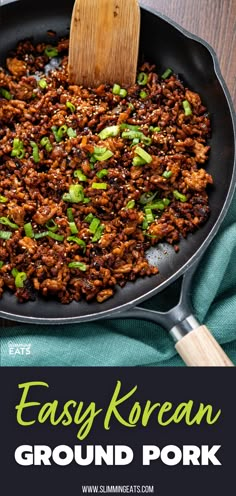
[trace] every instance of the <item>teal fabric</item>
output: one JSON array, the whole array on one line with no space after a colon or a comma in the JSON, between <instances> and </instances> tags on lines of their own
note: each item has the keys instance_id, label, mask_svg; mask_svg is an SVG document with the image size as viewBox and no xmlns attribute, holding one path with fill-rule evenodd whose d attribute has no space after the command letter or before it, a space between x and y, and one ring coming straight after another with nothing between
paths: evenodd
<instances>
[{"instance_id":1,"label":"teal fabric","mask_svg":"<svg viewBox=\"0 0 236 496\"><path fill-rule=\"evenodd\" d=\"M10 327L1 329L1 366L184 366L183 362L177 355L172 341L164 330L152 323L136 320L109 320L102 322L58 326L14 325ZM196 317L207 325L236 366L236 217L236 195L228 213L219 231L206 253L193 283L193 301ZM30 345L28 354L21 355L20 345Z\"/></svg>"}]
</instances>

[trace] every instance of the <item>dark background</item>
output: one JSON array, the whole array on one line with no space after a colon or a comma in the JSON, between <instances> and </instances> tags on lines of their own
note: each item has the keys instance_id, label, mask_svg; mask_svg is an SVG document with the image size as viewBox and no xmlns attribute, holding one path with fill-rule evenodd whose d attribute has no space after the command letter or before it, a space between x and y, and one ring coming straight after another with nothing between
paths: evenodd
<instances>
[{"instance_id":1,"label":"dark background","mask_svg":"<svg viewBox=\"0 0 236 496\"><path fill-rule=\"evenodd\" d=\"M108 368L1 368L1 411L1 486L3 493L11 496L16 493L21 496L56 495L61 496L65 494L81 495L81 484L155 485L155 496L203 496L207 494L222 496L222 493L233 494L227 491L234 484L235 460L235 416L236 398L231 386L235 381L235 368L182 368ZM137 400L143 407L148 399L154 402L170 401L176 406L183 401L193 400L197 411L200 402L212 404L215 414L221 407L222 413L216 424L209 426L204 423L190 427L183 423L162 427L158 425L154 418L147 427L126 428L113 421L109 432L103 429L103 414L98 415L91 432L85 440L81 442L76 437L78 426L54 427L47 423L24 427L18 425L15 416L15 407L19 401L22 393L17 384L35 380L49 383L50 389L37 387L29 400L45 402L57 399L62 406L67 400L84 401L87 405L92 401L105 410L112 396L117 380L122 380L122 396L138 384L138 389L131 399L119 410L123 416ZM95 444L121 444L128 445L134 450L135 458L131 464L123 467L113 466L80 466L75 463L64 467L56 465L24 467L17 464L14 460L14 452L17 447L24 444L44 444L53 447L64 444L71 446L82 444ZM143 444L153 444L161 447L171 444L181 447L187 444L200 445L223 445L217 455L223 466L182 466L181 464L170 467L156 460L149 466L142 466L141 456Z\"/></svg>"}]
</instances>

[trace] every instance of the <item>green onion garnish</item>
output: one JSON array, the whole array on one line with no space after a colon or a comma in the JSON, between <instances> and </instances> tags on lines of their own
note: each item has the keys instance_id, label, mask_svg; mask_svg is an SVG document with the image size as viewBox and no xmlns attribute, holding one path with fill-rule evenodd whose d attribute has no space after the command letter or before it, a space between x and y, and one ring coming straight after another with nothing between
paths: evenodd
<instances>
[{"instance_id":1,"label":"green onion garnish","mask_svg":"<svg viewBox=\"0 0 236 496\"><path fill-rule=\"evenodd\" d=\"M47 229L52 232L56 232L58 230L58 226L53 219L50 219L46 224Z\"/></svg>"},{"instance_id":2,"label":"green onion garnish","mask_svg":"<svg viewBox=\"0 0 236 496\"><path fill-rule=\"evenodd\" d=\"M4 203L8 201L8 198L2 195L0 195L0 203Z\"/></svg>"},{"instance_id":3,"label":"green onion garnish","mask_svg":"<svg viewBox=\"0 0 236 496\"><path fill-rule=\"evenodd\" d=\"M169 179L172 175L172 171L168 170L167 170L163 172L162 177L166 178L164 179Z\"/></svg>"},{"instance_id":4,"label":"green onion garnish","mask_svg":"<svg viewBox=\"0 0 236 496\"><path fill-rule=\"evenodd\" d=\"M68 130L68 127L65 123L64 125L60 126L57 132L59 138L61 138L67 134Z\"/></svg>"},{"instance_id":5,"label":"green onion garnish","mask_svg":"<svg viewBox=\"0 0 236 496\"><path fill-rule=\"evenodd\" d=\"M152 156L148 153L142 148L138 146L135 149L135 154L139 156L143 161L144 159L144 162L149 164L150 163L152 162Z\"/></svg>"},{"instance_id":6,"label":"green onion garnish","mask_svg":"<svg viewBox=\"0 0 236 496\"><path fill-rule=\"evenodd\" d=\"M140 129L141 128L137 125L131 125L126 123L122 123L120 126L121 131L122 130L126 130L126 129L134 131L139 131Z\"/></svg>"},{"instance_id":7,"label":"green onion garnish","mask_svg":"<svg viewBox=\"0 0 236 496\"><path fill-rule=\"evenodd\" d=\"M120 97L125 98L127 95L127 90L122 88L121 87L119 94Z\"/></svg>"},{"instance_id":8,"label":"green onion garnish","mask_svg":"<svg viewBox=\"0 0 236 496\"><path fill-rule=\"evenodd\" d=\"M11 154L12 157L16 157L19 159L23 159L25 155L25 150L23 142L18 138L14 138L13 142L13 146Z\"/></svg>"},{"instance_id":9,"label":"green onion garnish","mask_svg":"<svg viewBox=\"0 0 236 496\"><path fill-rule=\"evenodd\" d=\"M137 79L137 83L142 86L145 86L147 84L148 80L148 74L147 74L144 72L140 72L138 75Z\"/></svg>"},{"instance_id":10,"label":"green onion garnish","mask_svg":"<svg viewBox=\"0 0 236 496\"><path fill-rule=\"evenodd\" d=\"M140 92L140 97L141 99L145 99L148 95L146 91L142 90Z\"/></svg>"},{"instance_id":11,"label":"green onion garnish","mask_svg":"<svg viewBox=\"0 0 236 496\"><path fill-rule=\"evenodd\" d=\"M84 221L88 223L91 223L94 218L94 215L91 213L90 213L85 217Z\"/></svg>"},{"instance_id":12,"label":"green onion garnish","mask_svg":"<svg viewBox=\"0 0 236 496\"><path fill-rule=\"evenodd\" d=\"M101 179L109 174L109 171L106 169L102 169L96 173L96 176L100 179Z\"/></svg>"},{"instance_id":13,"label":"green onion garnish","mask_svg":"<svg viewBox=\"0 0 236 496\"><path fill-rule=\"evenodd\" d=\"M7 218L9 217L0 217L0 224L6 225L12 228L13 229L19 229L19 226L16 224L12 222Z\"/></svg>"},{"instance_id":14,"label":"green onion garnish","mask_svg":"<svg viewBox=\"0 0 236 496\"><path fill-rule=\"evenodd\" d=\"M144 230L148 229L148 222L146 218L145 217L142 223L142 229Z\"/></svg>"},{"instance_id":15,"label":"green onion garnish","mask_svg":"<svg viewBox=\"0 0 236 496\"><path fill-rule=\"evenodd\" d=\"M174 189L173 194L176 199L182 201L180 202L185 202L187 201L187 197L183 194L178 191L179 190L175 190Z\"/></svg>"},{"instance_id":16,"label":"green onion garnish","mask_svg":"<svg viewBox=\"0 0 236 496\"><path fill-rule=\"evenodd\" d=\"M41 89L43 89L47 88L47 81L44 79L40 79L42 80L39 80L38 84Z\"/></svg>"},{"instance_id":17,"label":"green onion garnish","mask_svg":"<svg viewBox=\"0 0 236 496\"><path fill-rule=\"evenodd\" d=\"M69 101L66 102L66 107L72 112L70 113L74 113L76 109L76 107Z\"/></svg>"},{"instance_id":18,"label":"green onion garnish","mask_svg":"<svg viewBox=\"0 0 236 496\"><path fill-rule=\"evenodd\" d=\"M67 130L67 134L69 138L73 138L77 137L77 133L76 132L73 128L69 127Z\"/></svg>"},{"instance_id":19,"label":"green onion garnish","mask_svg":"<svg viewBox=\"0 0 236 496\"><path fill-rule=\"evenodd\" d=\"M32 238L34 237L34 232L32 226L32 225L29 221L29 223L24 224L24 228L25 234L27 237Z\"/></svg>"},{"instance_id":20,"label":"green onion garnish","mask_svg":"<svg viewBox=\"0 0 236 496\"><path fill-rule=\"evenodd\" d=\"M39 155L39 151L37 143L33 142L35 141L30 141L30 145L31 145L33 151L32 153L34 162L37 163L40 161Z\"/></svg>"},{"instance_id":21,"label":"green onion garnish","mask_svg":"<svg viewBox=\"0 0 236 496\"><path fill-rule=\"evenodd\" d=\"M84 247L85 249L86 245L85 241L81 239L76 236L69 236L68 238L67 236L67 241L72 242L74 242L80 246Z\"/></svg>"},{"instance_id":22,"label":"green onion garnish","mask_svg":"<svg viewBox=\"0 0 236 496\"><path fill-rule=\"evenodd\" d=\"M56 57L58 56L58 52L57 48L49 45L45 48L44 52L47 57L51 58Z\"/></svg>"},{"instance_id":23,"label":"green onion garnish","mask_svg":"<svg viewBox=\"0 0 236 496\"><path fill-rule=\"evenodd\" d=\"M98 183L94 182L93 184L92 182L92 188L95 189L102 190L106 190L108 186L107 183L102 183L104 182Z\"/></svg>"},{"instance_id":24,"label":"green onion garnish","mask_svg":"<svg viewBox=\"0 0 236 496\"><path fill-rule=\"evenodd\" d=\"M60 235L50 231L48 231L47 236L57 241L62 241L64 240L64 236L62 235Z\"/></svg>"},{"instance_id":25,"label":"green onion garnish","mask_svg":"<svg viewBox=\"0 0 236 496\"><path fill-rule=\"evenodd\" d=\"M132 145L130 146L135 146L136 145L140 142L139 138L134 138L132 141Z\"/></svg>"},{"instance_id":26,"label":"green onion garnish","mask_svg":"<svg viewBox=\"0 0 236 496\"><path fill-rule=\"evenodd\" d=\"M100 220L98 218L94 217L93 218L90 224L89 229L92 234L96 234L95 233L97 229L100 224Z\"/></svg>"},{"instance_id":27,"label":"green onion garnish","mask_svg":"<svg viewBox=\"0 0 236 496\"><path fill-rule=\"evenodd\" d=\"M126 208L129 209L133 209L135 206L135 200L130 200L126 205L125 209Z\"/></svg>"},{"instance_id":28,"label":"green onion garnish","mask_svg":"<svg viewBox=\"0 0 236 496\"><path fill-rule=\"evenodd\" d=\"M72 235L73 234L77 234L78 232L77 226L76 225L74 221L70 221L69 224L70 230Z\"/></svg>"},{"instance_id":29,"label":"green onion garnish","mask_svg":"<svg viewBox=\"0 0 236 496\"><path fill-rule=\"evenodd\" d=\"M110 137L114 137L118 136L120 129L121 128L117 125L113 125L115 126L110 126L103 129L98 135L100 138L100 139L104 140Z\"/></svg>"},{"instance_id":30,"label":"green onion garnish","mask_svg":"<svg viewBox=\"0 0 236 496\"><path fill-rule=\"evenodd\" d=\"M113 86L112 91L113 94L117 95L121 94L120 93L121 88L120 85L115 83Z\"/></svg>"},{"instance_id":31,"label":"green onion garnish","mask_svg":"<svg viewBox=\"0 0 236 496\"><path fill-rule=\"evenodd\" d=\"M69 193L64 193L62 199L67 202L77 203L85 201L84 200L84 191L82 185L75 184L77 185L71 185L69 188Z\"/></svg>"},{"instance_id":32,"label":"green onion garnish","mask_svg":"<svg viewBox=\"0 0 236 496\"><path fill-rule=\"evenodd\" d=\"M34 236L35 239L40 239L44 237L48 236L48 231L43 231L45 232L38 233L37 232Z\"/></svg>"},{"instance_id":33,"label":"green onion garnish","mask_svg":"<svg viewBox=\"0 0 236 496\"><path fill-rule=\"evenodd\" d=\"M146 164L146 161L140 157L138 156L136 156L133 158L132 165L137 166L143 165Z\"/></svg>"},{"instance_id":34,"label":"green onion garnish","mask_svg":"<svg viewBox=\"0 0 236 496\"><path fill-rule=\"evenodd\" d=\"M157 201L153 203L148 203L147 206L149 209L154 210L163 210L165 209L165 205L163 201L162 200L158 200L160 201Z\"/></svg>"},{"instance_id":35,"label":"green onion garnish","mask_svg":"<svg viewBox=\"0 0 236 496\"><path fill-rule=\"evenodd\" d=\"M136 138L140 139L144 136L142 132L133 130L128 130L130 131L123 131L121 136L122 136L123 139L128 139L132 140Z\"/></svg>"},{"instance_id":36,"label":"green onion garnish","mask_svg":"<svg viewBox=\"0 0 236 496\"><path fill-rule=\"evenodd\" d=\"M56 142L60 142L62 139L58 134L58 130L57 126L52 126L51 129L54 135Z\"/></svg>"},{"instance_id":37,"label":"green onion garnish","mask_svg":"<svg viewBox=\"0 0 236 496\"><path fill-rule=\"evenodd\" d=\"M181 103L183 104L184 112L186 116L192 115L192 110L189 102L187 101L189 100L185 100Z\"/></svg>"},{"instance_id":38,"label":"green onion garnish","mask_svg":"<svg viewBox=\"0 0 236 496\"><path fill-rule=\"evenodd\" d=\"M96 242L99 241L102 236L104 228L104 226L103 225L99 225L93 237L92 238L92 242Z\"/></svg>"},{"instance_id":39,"label":"green onion garnish","mask_svg":"<svg viewBox=\"0 0 236 496\"><path fill-rule=\"evenodd\" d=\"M24 283L27 278L27 274L24 272L20 272L16 269L14 270L13 268L12 273L12 274L15 279L15 284L16 288L22 288L24 287Z\"/></svg>"},{"instance_id":40,"label":"green onion garnish","mask_svg":"<svg viewBox=\"0 0 236 496\"><path fill-rule=\"evenodd\" d=\"M70 262L68 265L69 268L75 269L79 269L81 271L85 272L87 270L87 266L86 264L82 262L77 262L77 261L75 262Z\"/></svg>"},{"instance_id":41,"label":"green onion garnish","mask_svg":"<svg viewBox=\"0 0 236 496\"><path fill-rule=\"evenodd\" d=\"M141 140L144 144L146 146L150 146L152 143L152 139L150 137L146 137L144 134Z\"/></svg>"},{"instance_id":42,"label":"green onion garnish","mask_svg":"<svg viewBox=\"0 0 236 496\"><path fill-rule=\"evenodd\" d=\"M105 161L109 159L113 156L113 152L109 151L111 150L107 150L102 154L96 154L96 153L93 155L97 162L98 161Z\"/></svg>"},{"instance_id":43,"label":"green onion garnish","mask_svg":"<svg viewBox=\"0 0 236 496\"><path fill-rule=\"evenodd\" d=\"M68 209L67 207L67 213L68 221L70 222L74 222L74 218L73 214L72 209L70 206Z\"/></svg>"},{"instance_id":44,"label":"green onion garnish","mask_svg":"<svg viewBox=\"0 0 236 496\"><path fill-rule=\"evenodd\" d=\"M149 192L147 193L143 193L140 198L139 200L139 204L140 203L144 205L148 203L153 201L156 196L158 192L157 191L154 193Z\"/></svg>"},{"instance_id":45,"label":"green onion garnish","mask_svg":"<svg viewBox=\"0 0 236 496\"><path fill-rule=\"evenodd\" d=\"M80 170L75 170L73 175L81 181L82 181L86 182L87 180L87 176L83 174L84 173Z\"/></svg>"},{"instance_id":46,"label":"green onion garnish","mask_svg":"<svg viewBox=\"0 0 236 496\"><path fill-rule=\"evenodd\" d=\"M45 146L46 151L48 152L52 151L53 147L48 137L43 137L40 142L40 143L44 148Z\"/></svg>"},{"instance_id":47,"label":"green onion garnish","mask_svg":"<svg viewBox=\"0 0 236 496\"><path fill-rule=\"evenodd\" d=\"M94 146L94 150L92 156L97 155L103 155L108 149L105 147Z\"/></svg>"},{"instance_id":48,"label":"green onion garnish","mask_svg":"<svg viewBox=\"0 0 236 496\"><path fill-rule=\"evenodd\" d=\"M148 224L153 222L154 221L154 217L151 209L147 207L146 206L144 210L145 212L145 217Z\"/></svg>"},{"instance_id":49,"label":"green onion garnish","mask_svg":"<svg viewBox=\"0 0 236 496\"><path fill-rule=\"evenodd\" d=\"M159 127L150 126L149 129L150 132L160 132L161 130L161 128Z\"/></svg>"},{"instance_id":50,"label":"green onion garnish","mask_svg":"<svg viewBox=\"0 0 236 496\"><path fill-rule=\"evenodd\" d=\"M4 263L3 261L0 261L0 269L3 267Z\"/></svg>"},{"instance_id":51,"label":"green onion garnish","mask_svg":"<svg viewBox=\"0 0 236 496\"><path fill-rule=\"evenodd\" d=\"M171 68L167 68L161 76L162 79L167 79L172 73L173 72Z\"/></svg>"},{"instance_id":52,"label":"green onion garnish","mask_svg":"<svg viewBox=\"0 0 236 496\"><path fill-rule=\"evenodd\" d=\"M12 97L11 93L7 90L3 88L0 88L0 94L5 98L8 100L11 100L12 98Z\"/></svg>"},{"instance_id":53,"label":"green onion garnish","mask_svg":"<svg viewBox=\"0 0 236 496\"><path fill-rule=\"evenodd\" d=\"M10 239L12 235L12 232L8 231L4 231L0 230L0 238L6 240Z\"/></svg>"}]
</instances>

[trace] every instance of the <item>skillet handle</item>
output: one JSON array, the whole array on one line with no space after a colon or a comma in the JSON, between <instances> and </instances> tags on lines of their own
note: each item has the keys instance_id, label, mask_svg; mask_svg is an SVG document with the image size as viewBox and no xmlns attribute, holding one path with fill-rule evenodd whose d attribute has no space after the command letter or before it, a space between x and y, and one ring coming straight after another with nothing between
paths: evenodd
<instances>
[{"instance_id":1,"label":"skillet handle","mask_svg":"<svg viewBox=\"0 0 236 496\"><path fill-rule=\"evenodd\" d=\"M217 342L208 329L205 325L200 325L200 326L191 331L186 334L176 343L175 347L177 351L184 361L188 366L224 366L233 367L234 365Z\"/></svg>"}]
</instances>

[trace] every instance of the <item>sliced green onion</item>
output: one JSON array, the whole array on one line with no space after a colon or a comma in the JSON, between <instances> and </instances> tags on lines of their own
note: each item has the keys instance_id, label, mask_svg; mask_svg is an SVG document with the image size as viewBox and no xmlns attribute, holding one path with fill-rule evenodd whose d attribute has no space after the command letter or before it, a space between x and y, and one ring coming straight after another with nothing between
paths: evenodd
<instances>
[{"instance_id":1,"label":"sliced green onion","mask_svg":"<svg viewBox=\"0 0 236 496\"><path fill-rule=\"evenodd\" d=\"M58 56L58 52L57 48L49 45L45 48L44 52L47 57L51 58L56 57Z\"/></svg>"},{"instance_id":2,"label":"sliced green onion","mask_svg":"<svg viewBox=\"0 0 236 496\"><path fill-rule=\"evenodd\" d=\"M12 277L13 276L15 278L19 272L18 269L14 268L11 270Z\"/></svg>"},{"instance_id":3,"label":"sliced green onion","mask_svg":"<svg viewBox=\"0 0 236 496\"><path fill-rule=\"evenodd\" d=\"M47 235L49 235L47 236L57 241L62 241L64 240L64 236L62 235L60 235L50 231L49 230Z\"/></svg>"},{"instance_id":4,"label":"sliced green onion","mask_svg":"<svg viewBox=\"0 0 236 496\"><path fill-rule=\"evenodd\" d=\"M123 139L128 139L132 140L136 138L140 139L144 136L142 132L133 130L128 130L130 131L123 131L121 136L122 136Z\"/></svg>"},{"instance_id":5,"label":"sliced green onion","mask_svg":"<svg viewBox=\"0 0 236 496\"><path fill-rule=\"evenodd\" d=\"M139 144L140 141L139 138L134 138L132 141L132 145L130 146L134 146L138 144Z\"/></svg>"},{"instance_id":6,"label":"sliced green onion","mask_svg":"<svg viewBox=\"0 0 236 496\"><path fill-rule=\"evenodd\" d=\"M140 72L138 75L137 79L137 83L142 86L145 86L147 84L148 80L148 74L147 74L144 72Z\"/></svg>"},{"instance_id":7,"label":"sliced green onion","mask_svg":"<svg viewBox=\"0 0 236 496\"><path fill-rule=\"evenodd\" d=\"M81 181L82 181L86 182L87 180L87 176L85 175L84 174L81 170L75 170L73 175Z\"/></svg>"},{"instance_id":8,"label":"sliced green onion","mask_svg":"<svg viewBox=\"0 0 236 496\"><path fill-rule=\"evenodd\" d=\"M19 229L19 226L16 224L12 222L7 218L9 217L0 217L0 224L6 225L12 228L13 229Z\"/></svg>"},{"instance_id":9,"label":"sliced green onion","mask_svg":"<svg viewBox=\"0 0 236 496\"><path fill-rule=\"evenodd\" d=\"M103 155L108 149L106 147L102 147L94 146L94 151L92 155L94 156L95 155Z\"/></svg>"},{"instance_id":10,"label":"sliced green onion","mask_svg":"<svg viewBox=\"0 0 236 496\"><path fill-rule=\"evenodd\" d=\"M149 192L147 193L143 193L140 198L139 200L139 204L140 203L144 205L148 203L153 201L156 196L158 192L157 191L154 193Z\"/></svg>"},{"instance_id":11,"label":"sliced green onion","mask_svg":"<svg viewBox=\"0 0 236 496\"><path fill-rule=\"evenodd\" d=\"M48 137L43 137L40 142L40 143L44 148L45 146L46 151L50 152L51 150L52 152L53 147Z\"/></svg>"},{"instance_id":12,"label":"sliced green onion","mask_svg":"<svg viewBox=\"0 0 236 496\"><path fill-rule=\"evenodd\" d=\"M47 88L47 81L44 79L40 79L42 80L39 80L38 84L41 89L43 89Z\"/></svg>"},{"instance_id":13,"label":"sliced green onion","mask_svg":"<svg viewBox=\"0 0 236 496\"><path fill-rule=\"evenodd\" d=\"M137 166L143 165L146 164L146 161L140 157L138 156L136 156L133 158L132 165Z\"/></svg>"},{"instance_id":14,"label":"sliced green onion","mask_svg":"<svg viewBox=\"0 0 236 496\"><path fill-rule=\"evenodd\" d=\"M43 231L45 232L38 233L37 232L34 236L35 239L40 239L44 237L48 236L49 231Z\"/></svg>"},{"instance_id":15,"label":"sliced green onion","mask_svg":"<svg viewBox=\"0 0 236 496\"><path fill-rule=\"evenodd\" d=\"M63 138L58 135L58 130L57 126L52 126L51 129L54 135L56 142L60 142L62 139Z\"/></svg>"},{"instance_id":16,"label":"sliced green onion","mask_svg":"<svg viewBox=\"0 0 236 496\"><path fill-rule=\"evenodd\" d=\"M164 202L162 200L158 200L160 201L157 201L153 203L148 203L147 206L149 209L154 210L164 210L165 208Z\"/></svg>"},{"instance_id":17,"label":"sliced green onion","mask_svg":"<svg viewBox=\"0 0 236 496\"><path fill-rule=\"evenodd\" d=\"M126 123L122 123L120 126L120 129L123 130L129 129L130 130L135 131L139 131L140 129L141 128L137 125L131 125Z\"/></svg>"},{"instance_id":18,"label":"sliced green onion","mask_svg":"<svg viewBox=\"0 0 236 496\"><path fill-rule=\"evenodd\" d=\"M89 229L92 234L96 234L95 233L97 229L100 224L100 220L98 218L94 217L93 218L90 224Z\"/></svg>"},{"instance_id":19,"label":"sliced green onion","mask_svg":"<svg viewBox=\"0 0 236 496\"><path fill-rule=\"evenodd\" d=\"M83 186L81 185L75 184L77 185L71 185L69 188L69 193L65 193L62 198L65 201L75 203L83 202L84 200L84 193Z\"/></svg>"},{"instance_id":20,"label":"sliced green onion","mask_svg":"<svg viewBox=\"0 0 236 496\"><path fill-rule=\"evenodd\" d=\"M174 189L173 194L176 199L182 201L180 202L185 202L187 201L187 197L183 194L178 191L179 190L175 190Z\"/></svg>"},{"instance_id":21,"label":"sliced green onion","mask_svg":"<svg viewBox=\"0 0 236 496\"><path fill-rule=\"evenodd\" d=\"M121 128L117 125L113 125L115 126L110 126L103 129L98 135L100 138L100 139L104 140L110 137L114 137L118 136L120 129Z\"/></svg>"},{"instance_id":22,"label":"sliced green onion","mask_svg":"<svg viewBox=\"0 0 236 496\"><path fill-rule=\"evenodd\" d=\"M102 169L96 173L96 176L100 179L101 179L109 174L109 171L106 169Z\"/></svg>"},{"instance_id":23,"label":"sliced green onion","mask_svg":"<svg viewBox=\"0 0 236 496\"><path fill-rule=\"evenodd\" d=\"M184 100L182 103L184 110L185 115L187 116L192 115L192 110L189 102L187 101L189 100Z\"/></svg>"},{"instance_id":24,"label":"sliced green onion","mask_svg":"<svg viewBox=\"0 0 236 496\"><path fill-rule=\"evenodd\" d=\"M30 145L31 145L33 151L32 153L34 162L37 163L40 161L39 155L39 151L37 143L33 142L35 141L30 141Z\"/></svg>"},{"instance_id":25,"label":"sliced green onion","mask_svg":"<svg viewBox=\"0 0 236 496\"><path fill-rule=\"evenodd\" d=\"M162 177L166 178L164 179L169 179L172 175L173 173L171 172L173 171L167 170L163 172Z\"/></svg>"},{"instance_id":26,"label":"sliced green onion","mask_svg":"<svg viewBox=\"0 0 236 496\"><path fill-rule=\"evenodd\" d=\"M0 94L5 98L8 100L11 100L12 98L12 97L11 93L7 90L3 88L0 88Z\"/></svg>"},{"instance_id":27,"label":"sliced green onion","mask_svg":"<svg viewBox=\"0 0 236 496\"><path fill-rule=\"evenodd\" d=\"M135 108L134 105L131 103L129 103L128 106L131 110L132 112Z\"/></svg>"},{"instance_id":28,"label":"sliced green onion","mask_svg":"<svg viewBox=\"0 0 236 496\"><path fill-rule=\"evenodd\" d=\"M76 225L74 221L70 222L69 221L69 226L72 234L77 234L78 232L77 226Z\"/></svg>"},{"instance_id":29,"label":"sliced green onion","mask_svg":"<svg viewBox=\"0 0 236 496\"><path fill-rule=\"evenodd\" d=\"M142 229L144 230L148 229L148 222L146 218L145 217L142 223Z\"/></svg>"},{"instance_id":30,"label":"sliced green onion","mask_svg":"<svg viewBox=\"0 0 236 496\"><path fill-rule=\"evenodd\" d=\"M112 91L113 94L117 95L121 94L120 93L121 88L120 85L115 83L113 86Z\"/></svg>"},{"instance_id":31,"label":"sliced green onion","mask_svg":"<svg viewBox=\"0 0 236 496\"><path fill-rule=\"evenodd\" d=\"M67 134L68 132L68 127L65 123L64 125L60 126L57 132L59 138L61 138Z\"/></svg>"},{"instance_id":32,"label":"sliced green onion","mask_svg":"<svg viewBox=\"0 0 236 496\"><path fill-rule=\"evenodd\" d=\"M92 188L95 189L102 190L106 190L108 186L107 183L100 182L102 183L92 183Z\"/></svg>"},{"instance_id":33,"label":"sliced green onion","mask_svg":"<svg viewBox=\"0 0 236 496\"><path fill-rule=\"evenodd\" d=\"M0 269L3 267L4 263L3 261L0 261Z\"/></svg>"},{"instance_id":34,"label":"sliced green onion","mask_svg":"<svg viewBox=\"0 0 236 496\"><path fill-rule=\"evenodd\" d=\"M161 76L162 79L167 79L172 73L173 72L171 68L167 68Z\"/></svg>"},{"instance_id":35,"label":"sliced green onion","mask_svg":"<svg viewBox=\"0 0 236 496\"><path fill-rule=\"evenodd\" d=\"M73 138L77 137L77 134L75 130L71 127L70 126L67 130L67 134L69 138Z\"/></svg>"},{"instance_id":36,"label":"sliced green onion","mask_svg":"<svg viewBox=\"0 0 236 496\"><path fill-rule=\"evenodd\" d=\"M152 143L152 139L150 137L146 137L144 134L141 140L144 144L146 146L150 146Z\"/></svg>"},{"instance_id":37,"label":"sliced green onion","mask_svg":"<svg viewBox=\"0 0 236 496\"><path fill-rule=\"evenodd\" d=\"M150 126L149 128L150 132L160 132L161 130L161 128L159 127Z\"/></svg>"},{"instance_id":38,"label":"sliced green onion","mask_svg":"<svg viewBox=\"0 0 236 496\"><path fill-rule=\"evenodd\" d=\"M84 221L88 223L91 223L94 218L94 215L91 213L90 213L85 217Z\"/></svg>"},{"instance_id":39,"label":"sliced green onion","mask_svg":"<svg viewBox=\"0 0 236 496\"><path fill-rule=\"evenodd\" d=\"M6 203L8 200L8 198L2 195L0 195L0 203Z\"/></svg>"},{"instance_id":40,"label":"sliced green onion","mask_svg":"<svg viewBox=\"0 0 236 496\"><path fill-rule=\"evenodd\" d=\"M140 90L140 97L141 99L145 99L148 95L146 91L142 90L141 92Z\"/></svg>"},{"instance_id":41,"label":"sliced green onion","mask_svg":"<svg viewBox=\"0 0 236 496\"><path fill-rule=\"evenodd\" d=\"M24 287L24 283L27 278L27 274L24 272L18 272L16 276L15 277L15 284L16 288L22 288Z\"/></svg>"},{"instance_id":42,"label":"sliced green onion","mask_svg":"<svg viewBox=\"0 0 236 496\"><path fill-rule=\"evenodd\" d=\"M58 230L58 226L53 219L50 219L46 224L47 229L52 232L56 232Z\"/></svg>"},{"instance_id":43,"label":"sliced green onion","mask_svg":"<svg viewBox=\"0 0 236 496\"><path fill-rule=\"evenodd\" d=\"M135 206L135 200L130 200L126 205L125 209L126 208L129 209L133 209Z\"/></svg>"},{"instance_id":44,"label":"sliced green onion","mask_svg":"<svg viewBox=\"0 0 236 496\"><path fill-rule=\"evenodd\" d=\"M107 151L102 154L95 154L93 155L96 160L99 161L105 161L109 159L113 156L113 152L109 151L111 150L105 150Z\"/></svg>"},{"instance_id":45,"label":"sliced green onion","mask_svg":"<svg viewBox=\"0 0 236 496\"><path fill-rule=\"evenodd\" d=\"M163 198L162 200L165 206L168 206L170 204L170 200L167 198Z\"/></svg>"},{"instance_id":46,"label":"sliced green onion","mask_svg":"<svg viewBox=\"0 0 236 496\"><path fill-rule=\"evenodd\" d=\"M4 231L0 230L0 239L2 239L7 240L11 238L12 234L12 232L10 231Z\"/></svg>"},{"instance_id":47,"label":"sliced green onion","mask_svg":"<svg viewBox=\"0 0 236 496\"><path fill-rule=\"evenodd\" d=\"M70 113L74 113L76 109L76 107L69 101L66 102L66 107L72 112Z\"/></svg>"},{"instance_id":48,"label":"sliced green onion","mask_svg":"<svg viewBox=\"0 0 236 496\"><path fill-rule=\"evenodd\" d=\"M87 204L91 201L90 198L86 197L85 197L83 201L83 204Z\"/></svg>"},{"instance_id":49,"label":"sliced green onion","mask_svg":"<svg viewBox=\"0 0 236 496\"><path fill-rule=\"evenodd\" d=\"M87 265L85 263L79 262L75 261L77 262L70 262L68 265L69 268L75 269L79 269L81 271L85 272L87 269Z\"/></svg>"},{"instance_id":50,"label":"sliced green onion","mask_svg":"<svg viewBox=\"0 0 236 496\"><path fill-rule=\"evenodd\" d=\"M148 224L153 222L154 221L154 217L151 209L146 207L144 210L145 212L146 222L147 220Z\"/></svg>"},{"instance_id":51,"label":"sliced green onion","mask_svg":"<svg viewBox=\"0 0 236 496\"><path fill-rule=\"evenodd\" d=\"M76 236L69 236L68 238L67 236L67 241L72 242L74 242L80 246L84 247L85 249L86 245L85 241L81 239Z\"/></svg>"},{"instance_id":52,"label":"sliced green onion","mask_svg":"<svg viewBox=\"0 0 236 496\"><path fill-rule=\"evenodd\" d=\"M74 218L73 214L72 209L70 206L68 209L67 207L67 213L68 221L70 222L74 222Z\"/></svg>"},{"instance_id":53,"label":"sliced green onion","mask_svg":"<svg viewBox=\"0 0 236 496\"><path fill-rule=\"evenodd\" d=\"M102 236L104 228L104 226L103 225L99 225L99 227L97 228L95 233L93 237L92 238L92 242L96 242L99 241Z\"/></svg>"},{"instance_id":54,"label":"sliced green onion","mask_svg":"<svg viewBox=\"0 0 236 496\"><path fill-rule=\"evenodd\" d=\"M25 155L25 150L23 142L18 138L14 138L13 142L13 146L11 154L12 157L16 157L20 159L23 159Z\"/></svg>"},{"instance_id":55,"label":"sliced green onion","mask_svg":"<svg viewBox=\"0 0 236 496\"><path fill-rule=\"evenodd\" d=\"M127 90L122 88L121 87L119 94L120 97L125 98L127 95Z\"/></svg>"},{"instance_id":56,"label":"sliced green onion","mask_svg":"<svg viewBox=\"0 0 236 496\"><path fill-rule=\"evenodd\" d=\"M27 237L32 238L34 237L34 232L32 226L32 225L29 221L29 223L24 224L24 228L25 234Z\"/></svg>"},{"instance_id":57,"label":"sliced green onion","mask_svg":"<svg viewBox=\"0 0 236 496\"><path fill-rule=\"evenodd\" d=\"M136 156L137 155L145 161L145 163L151 163L152 161L152 156L148 153L142 148L140 147L136 147L135 152Z\"/></svg>"}]
</instances>

